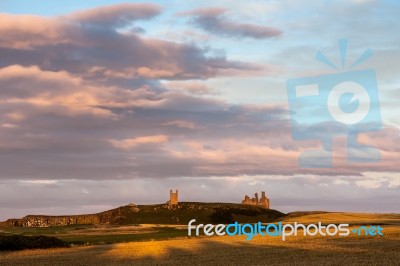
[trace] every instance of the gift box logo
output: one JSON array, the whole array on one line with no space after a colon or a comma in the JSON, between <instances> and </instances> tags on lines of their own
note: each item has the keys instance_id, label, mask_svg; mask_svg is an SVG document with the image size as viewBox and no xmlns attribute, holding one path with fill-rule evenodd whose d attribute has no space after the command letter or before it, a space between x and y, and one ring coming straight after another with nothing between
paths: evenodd
<instances>
[{"instance_id":1,"label":"gift box logo","mask_svg":"<svg viewBox=\"0 0 400 266\"><path fill-rule=\"evenodd\" d=\"M379 130L382 126L376 75L374 69L368 69L353 71L353 68L372 56L371 50L367 49L350 67L348 71L342 71L327 75L291 79L287 81L287 90L290 114L292 133L293 138L297 140L320 140L322 145L320 149L304 151L298 160L301 168L325 168L332 167L332 138L339 135L347 136L347 161L352 162L375 162L380 160L380 151L372 146L363 145L357 141L359 133ZM344 70L347 48L347 40L339 40L342 65ZM336 66L319 51L315 57L325 64L337 70Z\"/></svg>"}]
</instances>

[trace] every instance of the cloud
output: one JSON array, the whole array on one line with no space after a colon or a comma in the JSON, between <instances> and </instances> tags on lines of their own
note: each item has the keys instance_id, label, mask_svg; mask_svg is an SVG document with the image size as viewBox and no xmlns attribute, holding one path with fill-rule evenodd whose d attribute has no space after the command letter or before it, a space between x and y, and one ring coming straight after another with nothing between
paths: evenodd
<instances>
[{"instance_id":1,"label":"cloud","mask_svg":"<svg viewBox=\"0 0 400 266\"><path fill-rule=\"evenodd\" d=\"M164 126L175 126L180 128L195 129L196 127L195 123L189 121L179 120L175 120L173 121L168 122L161 124Z\"/></svg>"},{"instance_id":2,"label":"cloud","mask_svg":"<svg viewBox=\"0 0 400 266\"><path fill-rule=\"evenodd\" d=\"M147 5L139 5L133 4L126 8L122 5L104 7L70 14L65 16L48 18L37 16L0 14L0 33L2 37L0 41L0 50L1 56L0 66L12 65L16 64L26 66L36 65L43 70L52 71L66 71L96 82L100 80L112 84L119 82L126 84L128 80L134 79L138 82L144 83L151 79L178 79L185 80L191 78L207 78L220 75L233 75L225 72L230 69L240 72L263 70L261 65L237 61L231 61L219 54L214 54L207 48L201 48L191 44L180 43L151 38L145 38L138 33L118 31L115 27L124 21L137 19L145 17L150 18L149 12L140 12L143 8L151 10L158 9ZM87 20L91 23L100 23L100 28L86 25Z\"/></svg>"},{"instance_id":3,"label":"cloud","mask_svg":"<svg viewBox=\"0 0 400 266\"><path fill-rule=\"evenodd\" d=\"M4 123L6 124L2 124L1 127L6 128L15 128L19 126L14 124Z\"/></svg>"},{"instance_id":4,"label":"cloud","mask_svg":"<svg viewBox=\"0 0 400 266\"><path fill-rule=\"evenodd\" d=\"M64 18L84 24L95 26L99 26L116 28L125 26L130 25L133 21L146 19L150 19L161 13L161 7L157 5L153 4L148 4L144 3L138 4L127 3L121 4L99 7L87 10L81 11L76 12L70 15L62 17Z\"/></svg>"},{"instance_id":5,"label":"cloud","mask_svg":"<svg viewBox=\"0 0 400 266\"><path fill-rule=\"evenodd\" d=\"M25 67L20 65L12 65L0 69L0 85L2 89L2 99L0 102L4 108L10 109L6 116L12 121L24 120L33 114L25 109L32 108L37 108L36 112L42 113L50 111L61 114L68 115L88 114L104 116L112 115L112 113L102 107L103 105L112 106L120 106L118 97L113 96L116 90L115 88L85 84L81 77L75 76L65 71L45 71L36 66Z\"/></svg>"},{"instance_id":6,"label":"cloud","mask_svg":"<svg viewBox=\"0 0 400 266\"><path fill-rule=\"evenodd\" d=\"M73 42L72 38L78 38L77 32L74 31L74 26L60 21L55 19L32 15L14 15L2 13L0 15L0 33L2 37L0 41L0 47L6 48L23 49L29 49L35 46L45 45L49 43L56 44L65 44Z\"/></svg>"},{"instance_id":7,"label":"cloud","mask_svg":"<svg viewBox=\"0 0 400 266\"><path fill-rule=\"evenodd\" d=\"M178 13L178 16L189 16L193 17L193 23L199 27L209 32L214 34L232 37L245 37L257 39L262 39L279 37L282 33L282 31L276 28L260 25L245 23L237 23L227 18L225 14L227 10L223 8L206 8L202 9L198 9L186 12Z\"/></svg>"},{"instance_id":8,"label":"cloud","mask_svg":"<svg viewBox=\"0 0 400 266\"><path fill-rule=\"evenodd\" d=\"M355 182L357 186L368 189L376 189L381 187L383 181L379 180L360 180Z\"/></svg>"},{"instance_id":9,"label":"cloud","mask_svg":"<svg viewBox=\"0 0 400 266\"><path fill-rule=\"evenodd\" d=\"M102 35L107 39L118 28L130 25L137 20L150 19L159 14L162 10L159 6L151 4L120 4L118 5L101 7L83 11L79 11L68 15L56 17L45 17L33 15L14 15L3 13L0 14L0 33L2 37L0 43L0 47L8 48L29 49L49 45L94 45ZM114 34L114 38L119 35Z\"/></svg>"},{"instance_id":10,"label":"cloud","mask_svg":"<svg viewBox=\"0 0 400 266\"><path fill-rule=\"evenodd\" d=\"M42 71L38 66L32 66L26 67L19 65L12 65L0 69L2 92L2 96L6 97L15 98L21 97L25 98L29 98L30 96L40 94L44 92L57 94L61 94L73 90L72 89L81 85L81 78L75 77L64 71L55 72L51 71Z\"/></svg>"},{"instance_id":11,"label":"cloud","mask_svg":"<svg viewBox=\"0 0 400 266\"><path fill-rule=\"evenodd\" d=\"M22 180L19 182L23 183L36 184L40 185L45 184L55 184L59 182L56 180Z\"/></svg>"},{"instance_id":12,"label":"cloud","mask_svg":"<svg viewBox=\"0 0 400 266\"><path fill-rule=\"evenodd\" d=\"M8 154L0 162L3 173L1 179L28 178L33 175L43 179L61 179L71 177L78 179L96 179L146 177L209 176L251 174L287 174L304 173L333 175L359 175L363 170L378 171L383 168L395 172L399 170L395 162L399 159L395 144L380 139L394 140L399 131L393 128L381 132L382 136L375 135L359 138L367 144L375 145L382 150L383 162L370 165L347 165L343 157L335 155L335 168L322 170L316 169L298 169L297 160L302 151L318 147L317 141L297 142L292 139L287 111L283 106L257 105L233 105L211 97L164 88L160 83L156 86L144 85L135 89L103 83L94 84L90 79L65 71L53 71L43 70L36 66L26 67L17 64L0 69L0 84L3 94L0 107L3 128L0 138L0 149ZM188 81L168 84L174 87L192 84ZM25 161L23 166L14 165L16 159Z\"/></svg>"},{"instance_id":13,"label":"cloud","mask_svg":"<svg viewBox=\"0 0 400 266\"><path fill-rule=\"evenodd\" d=\"M114 139L110 140L113 146L119 149L126 150L130 150L136 148L136 147L141 145L156 144L160 144L168 141L168 137L164 135L156 135L152 136L148 136L138 137L132 139L128 139L116 140Z\"/></svg>"},{"instance_id":14,"label":"cloud","mask_svg":"<svg viewBox=\"0 0 400 266\"><path fill-rule=\"evenodd\" d=\"M217 93L204 82L197 81L193 80L188 80L186 81L173 81L163 82L163 85L167 87L168 89L173 90L178 90L189 94L198 95L204 95L213 94Z\"/></svg>"}]
</instances>

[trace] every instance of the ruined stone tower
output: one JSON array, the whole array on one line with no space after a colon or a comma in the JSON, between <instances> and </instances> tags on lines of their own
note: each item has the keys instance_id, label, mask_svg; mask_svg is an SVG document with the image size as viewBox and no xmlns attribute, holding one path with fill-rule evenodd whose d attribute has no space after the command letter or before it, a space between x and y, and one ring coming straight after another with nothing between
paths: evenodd
<instances>
[{"instance_id":1,"label":"ruined stone tower","mask_svg":"<svg viewBox=\"0 0 400 266\"><path fill-rule=\"evenodd\" d=\"M262 191L261 193L261 197L259 200L258 196L258 192L253 195L256 197L252 198L251 198L246 195L245 196L244 200L242 200L242 204L252 205L256 205L261 206L265 208L270 208L270 203L269 198L266 197L265 192L266 191Z\"/></svg>"},{"instance_id":2,"label":"ruined stone tower","mask_svg":"<svg viewBox=\"0 0 400 266\"><path fill-rule=\"evenodd\" d=\"M176 193L175 191L174 193L172 189L170 189L170 199L168 203L170 206L174 206L178 205L178 189L176 189Z\"/></svg>"},{"instance_id":3,"label":"ruined stone tower","mask_svg":"<svg viewBox=\"0 0 400 266\"><path fill-rule=\"evenodd\" d=\"M262 191L262 195L260 201L259 200L259 205L260 205L266 208L269 208L270 206L269 197L268 199L265 195L265 191Z\"/></svg>"}]
</instances>

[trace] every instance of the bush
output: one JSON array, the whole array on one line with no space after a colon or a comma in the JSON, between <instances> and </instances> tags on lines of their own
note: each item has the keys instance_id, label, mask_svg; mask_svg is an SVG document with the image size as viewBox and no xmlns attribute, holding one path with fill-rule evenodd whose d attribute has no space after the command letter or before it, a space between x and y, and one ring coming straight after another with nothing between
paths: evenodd
<instances>
[{"instance_id":1,"label":"bush","mask_svg":"<svg viewBox=\"0 0 400 266\"><path fill-rule=\"evenodd\" d=\"M62 247L68 247L68 244L58 238L46 236L30 236L14 235L8 236L4 235L0 235L0 250L12 250L35 249L57 248Z\"/></svg>"}]
</instances>

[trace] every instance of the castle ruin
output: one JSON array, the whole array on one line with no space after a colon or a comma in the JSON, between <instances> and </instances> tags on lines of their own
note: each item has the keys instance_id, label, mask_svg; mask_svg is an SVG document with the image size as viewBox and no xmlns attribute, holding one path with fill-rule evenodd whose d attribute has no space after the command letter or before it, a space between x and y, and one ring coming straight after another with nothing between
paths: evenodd
<instances>
[{"instance_id":1,"label":"castle ruin","mask_svg":"<svg viewBox=\"0 0 400 266\"><path fill-rule=\"evenodd\" d=\"M254 205L260 206L266 208L270 208L270 200L265 195L265 191L262 191L261 197L262 198L258 199L258 193L253 194L256 196L253 198L248 197L250 196L245 195L244 201L243 199L241 204Z\"/></svg>"},{"instance_id":2,"label":"castle ruin","mask_svg":"<svg viewBox=\"0 0 400 266\"><path fill-rule=\"evenodd\" d=\"M176 193L175 191L174 193L172 189L170 189L170 200L168 202L169 206L174 206L178 205L178 189L176 189Z\"/></svg>"}]
</instances>

